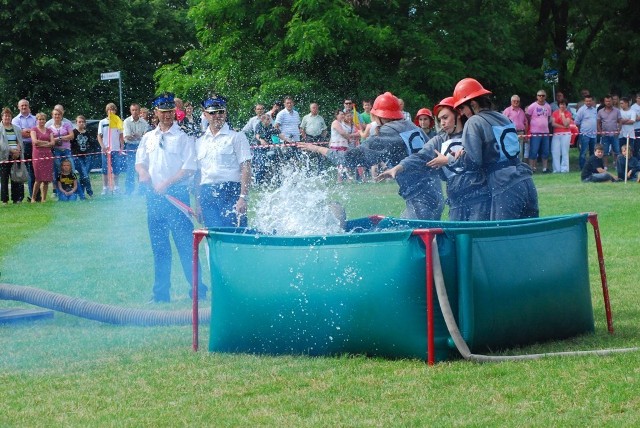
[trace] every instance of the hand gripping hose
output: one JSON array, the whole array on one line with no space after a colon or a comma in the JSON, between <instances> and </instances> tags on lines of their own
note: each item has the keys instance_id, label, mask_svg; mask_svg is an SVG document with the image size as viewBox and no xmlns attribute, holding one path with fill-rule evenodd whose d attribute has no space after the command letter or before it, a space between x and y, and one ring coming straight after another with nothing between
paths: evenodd
<instances>
[{"instance_id":1,"label":"hand gripping hose","mask_svg":"<svg viewBox=\"0 0 640 428\"><path fill-rule=\"evenodd\" d=\"M83 299L71 297L32 287L0 283L0 299L19 301L45 308L101 322L120 325L149 326L190 325L192 321L192 310L176 311L168 311L126 308L110 305L94 303ZM200 322L207 322L210 318L210 309L200 311L198 317Z\"/></svg>"},{"instance_id":2,"label":"hand gripping hose","mask_svg":"<svg viewBox=\"0 0 640 428\"><path fill-rule=\"evenodd\" d=\"M581 351L560 352L537 354L532 354L509 356L491 356L475 354L471 353L469 348L462 336L456 323L448 298L445 286L438 250L436 237L434 236L432 243L433 263L433 271L437 295L442 313L448 330L458 350L464 359L476 362L494 362L511 361L532 360L546 357L555 356L608 355L615 353L632 352L639 351L640 347L612 349Z\"/></svg>"}]
</instances>

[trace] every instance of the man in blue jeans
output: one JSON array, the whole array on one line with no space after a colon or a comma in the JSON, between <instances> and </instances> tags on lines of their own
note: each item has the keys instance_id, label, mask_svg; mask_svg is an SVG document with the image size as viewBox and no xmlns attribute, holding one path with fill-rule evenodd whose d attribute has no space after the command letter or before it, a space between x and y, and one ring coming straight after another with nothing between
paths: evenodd
<instances>
[{"instance_id":1,"label":"man in blue jeans","mask_svg":"<svg viewBox=\"0 0 640 428\"><path fill-rule=\"evenodd\" d=\"M246 211L249 186L251 182L251 153L249 143L244 133L233 131L227 123L227 115L226 100L220 97L206 99L202 103L203 112L208 123L206 131L196 142L196 154L198 166L198 173L195 181L198 186L198 201L204 222L206 227L245 227L247 223Z\"/></svg>"},{"instance_id":2,"label":"man in blue jeans","mask_svg":"<svg viewBox=\"0 0 640 428\"><path fill-rule=\"evenodd\" d=\"M30 105L29 101L25 99L21 99L18 103L19 114L12 119L12 124L21 128L24 147L23 148L23 153L29 176L28 185L29 199L32 195L35 178L34 172L31 160L32 156L32 142L30 133L37 125L35 116L31 114Z\"/></svg>"},{"instance_id":3,"label":"man in blue jeans","mask_svg":"<svg viewBox=\"0 0 640 428\"><path fill-rule=\"evenodd\" d=\"M175 109L173 94L164 94L154 100L155 113L159 120L158 126L144 135L136 152L136 168L141 186L147 186L147 213L148 227L154 260L154 274L153 298L149 303L170 302L172 251L170 237L172 236L178 253L186 280L192 284L192 258L193 226L189 218L167 200L166 195L172 196L189 206L188 180L196 171L193 141L174 123ZM207 289L198 277L198 293L200 297L206 298Z\"/></svg>"},{"instance_id":4,"label":"man in blue jeans","mask_svg":"<svg viewBox=\"0 0 640 428\"><path fill-rule=\"evenodd\" d=\"M597 124L597 110L592 96L587 94L584 98L584 103L577 112L575 122L580 131L579 142L580 147L579 162L580 169L582 170L589 156L593 155L596 142Z\"/></svg>"},{"instance_id":5,"label":"man in blue jeans","mask_svg":"<svg viewBox=\"0 0 640 428\"><path fill-rule=\"evenodd\" d=\"M605 168L607 168L608 162L608 156L613 153L614 157L614 161L620 153L620 149L618 135L620 131L620 126L622 118L619 109L613 106L612 95L607 95L604 99L604 108L600 109L597 114L597 121L598 133L601 133L601 143L604 149L604 160Z\"/></svg>"},{"instance_id":6,"label":"man in blue jeans","mask_svg":"<svg viewBox=\"0 0 640 428\"><path fill-rule=\"evenodd\" d=\"M130 104L130 111L131 115L123 121L123 134L125 145L126 168L125 191L126 195L131 195L135 189L136 174L135 167L136 152L142 137L148 128L148 123L140 115L140 105L136 103Z\"/></svg>"}]
</instances>

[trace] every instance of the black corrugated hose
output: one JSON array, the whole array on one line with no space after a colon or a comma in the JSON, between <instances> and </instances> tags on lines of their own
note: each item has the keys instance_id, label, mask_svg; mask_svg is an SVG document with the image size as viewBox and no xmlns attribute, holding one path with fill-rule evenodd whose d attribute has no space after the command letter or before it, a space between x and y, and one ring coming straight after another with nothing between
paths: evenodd
<instances>
[{"instance_id":1,"label":"black corrugated hose","mask_svg":"<svg viewBox=\"0 0 640 428\"><path fill-rule=\"evenodd\" d=\"M106 323L121 325L152 326L187 325L192 324L192 309L180 311L169 311L142 309L126 308L110 305L96 303L86 300L72 297L32 287L0 283L0 299L18 301L84 318ZM199 310L199 323L207 323L210 318L210 309Z\"/></svg>"}]
</instances>

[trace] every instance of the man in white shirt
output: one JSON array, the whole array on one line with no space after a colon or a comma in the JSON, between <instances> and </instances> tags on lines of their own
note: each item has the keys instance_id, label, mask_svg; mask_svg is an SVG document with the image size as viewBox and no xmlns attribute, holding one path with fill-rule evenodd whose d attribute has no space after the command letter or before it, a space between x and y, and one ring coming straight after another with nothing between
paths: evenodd
<instances>
[{"instance_id":1,"label":"man in white shirt","mask_svg":"<svg viewBox=\"0 0 640 428\"><path fill-rule=\"evenodd\" d=\"M640 141L640 93L637 93L636 96L635 100L636 102L632 104L630 108L636 113L636 121L634 125L634 129L636 142ZM639 158L640 158L640 153L634 152L634 155Z\"/></svg>"},{"instance_id":2,"label":"man in white shirt","mask_svg":"<svg viewBox=\"0 0 640 428\"><path fill-rule=\"evenodd\" d=\"M264 104L256 104L254 110L256 114L255 116L251 117L244 127L242 128L242 132L244 132L248 139L251 145L255 145L259 144L257 140L255 140L255 134L258 123L260 123L261 117L264 113Z\"/></svg>"},{"instance_id":3,"label":"man in white shirt","mask_svg":"<svg viewBox=\"0 0 640 428\"><path fill-rule=\"evenodd\" d=\"M192 238L193 226L189 218L170 201L167 195L172 197L188 207L189 200L188 179L196 172L196 164L193 140L186 135L175 122L175 106L173 94L163 94L154 100L155 113L159 120L158 126L144 135L139 144L136 154L136 168L141 186L146 186L148 227L154 260L154 273L153 298L150 303L170 302L172 252L170 238L172 236L179 255L184 275L190 285L192 281ZM201 298L206 298L207 289L198 277L198 293Z\"/></svg>"},{"instance_id":4,"label":"man in white shirt","mask_svg":"<svg viewBox=\"0 0 640 428\"><path fill-rule=\"evenodd\" d=\"M302 133L302 137L305 142L318 143L316 142L326 141L327 131L327 126L322 116L319 115L319 107L317 103L310 103L310 113L304 116L300 125L300 129Z\"/></svg>"},{"instance_id":5,"label":"man in white shirt","mask_svg":"<svg viewBox=\"0 0 640 428\"><path fill-rule=\"evenodd\" d=\"M246 227L247 223L246 213L248 193L251 180L251 153L249 143L244 133L233 131L226 122L227 118L226 100L219 97L207 98L202 103L203 111L209 124L204 134L197 140L195 149L198 169L195 180L197 187L197 199L204 223L206 227Z\"/></svg>"},{"instance_id":6,"label":"man in white shirt","mask_svg":"<svg viewBox=\"0 0 640 428\"><path fill-rule=\"evenodd\" d=\"M284 103L285 109L278 112L276 116L274 127L278 130L281 141L288 143L298 142L301 141L299 128L301 123L299 113L294 108L294 104L293 100L290 96L284 97Z\"/></svg>"},{"instance_id":7,"label":"man in white shirt","mask_svg":"<svg viewBox=\"0 0 640 428\"><path fill-rule=\"evenodd\" d=\"M135 164L136 152L142 137L148 128L148 123L140 115L140 104L134 103L129 106L131 115L123 121L123 133L125 145L126 163L125 194L130 195L134 192L136 179Z\"/></svg>"},{"instance_id":8,"label":"man in white shirt","mask_svg":"<svg viewBox=\"0 0 640 428\"><path fill-rule=\"evenodd\" d=\"M30 105L29 101L25 99L21 99L18 103L19 114L12 119L12 124L20 128L24 146L23 151L26 166L29 174L28 189L31 198L35 177L31 161L32 155L32 149L31 130L37 126L36 120L35 116L31 114Z\"/></svg>"}]
</instances>

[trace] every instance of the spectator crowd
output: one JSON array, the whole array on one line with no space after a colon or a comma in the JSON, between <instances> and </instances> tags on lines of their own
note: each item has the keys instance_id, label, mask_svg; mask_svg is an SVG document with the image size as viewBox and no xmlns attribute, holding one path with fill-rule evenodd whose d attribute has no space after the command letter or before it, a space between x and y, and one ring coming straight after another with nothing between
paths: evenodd
<instances>
[{"instance_id":1,"label":"spectator crowd","mask_svg":"<svg viewBox=\"0 0 640 428\"><path fill-rule=\"evenodd\" d=\"M16 115L8 106L2 110L2 125L0 132L0 183L1 203L46 202L50 184L56 198L61 201L90 198L94 197L90 177L97 146L103 180L101 195L120 192L120 176L124 174L123 193L129 196L136 191L137 175L135 168L136 151L143 135L158 126L157 114L135 103L129 105L130 116L115 126L108 118L117 113L115 104L110 103L105 107L106 117L99 122L97 133L87 132L87 119L80 114L73 122L64 116L64 106L56 105L48 116L44 113L32 114L28 100L23 99L18 102ZM611 94L596 100L587 89L582 89L580 102L570 104L562 91L555 92L555 99L549 103L546 91L542 89L536 92L536 100L527 106L521 106L520 96L513 95L507 108L502 112L515 126L521 145L521 156L535 172L540 168L541 173L569 173L569 149L573 144L579 148L578 167L582 170L595 152L596 144L602 144L603 171L616 170L616 174L606 174L614 178L638 180L637 162L640 157L640 92L634 99ZM291 96L267 105L257 104L251 117L241 130L247 136L252 155L253 181L257 184L268 183L277 178L279 167L291 159L293 142L326 143L331 150L346 151L377 135L378 124L371 116L372 100L362 100L360 113L353 99L345 98L341 107L321 115L319 103L309 104L308 114L301 116ZM204 112L197 114L192 103L175 98L175 122L194 141L206 131L208 122ZM369 167L337 165L337 180L375 180L380 171L393 167L383 160ZM414 122L424 133L428 141L442 131L441 124L428 107L421 108L413 117L404 110L404 102L399 99L403 118ZM71 173L61 178L61 167L64 160L71 162ZM69 186L74 189L69 196Z\"/></svg>"}]
</instances>

